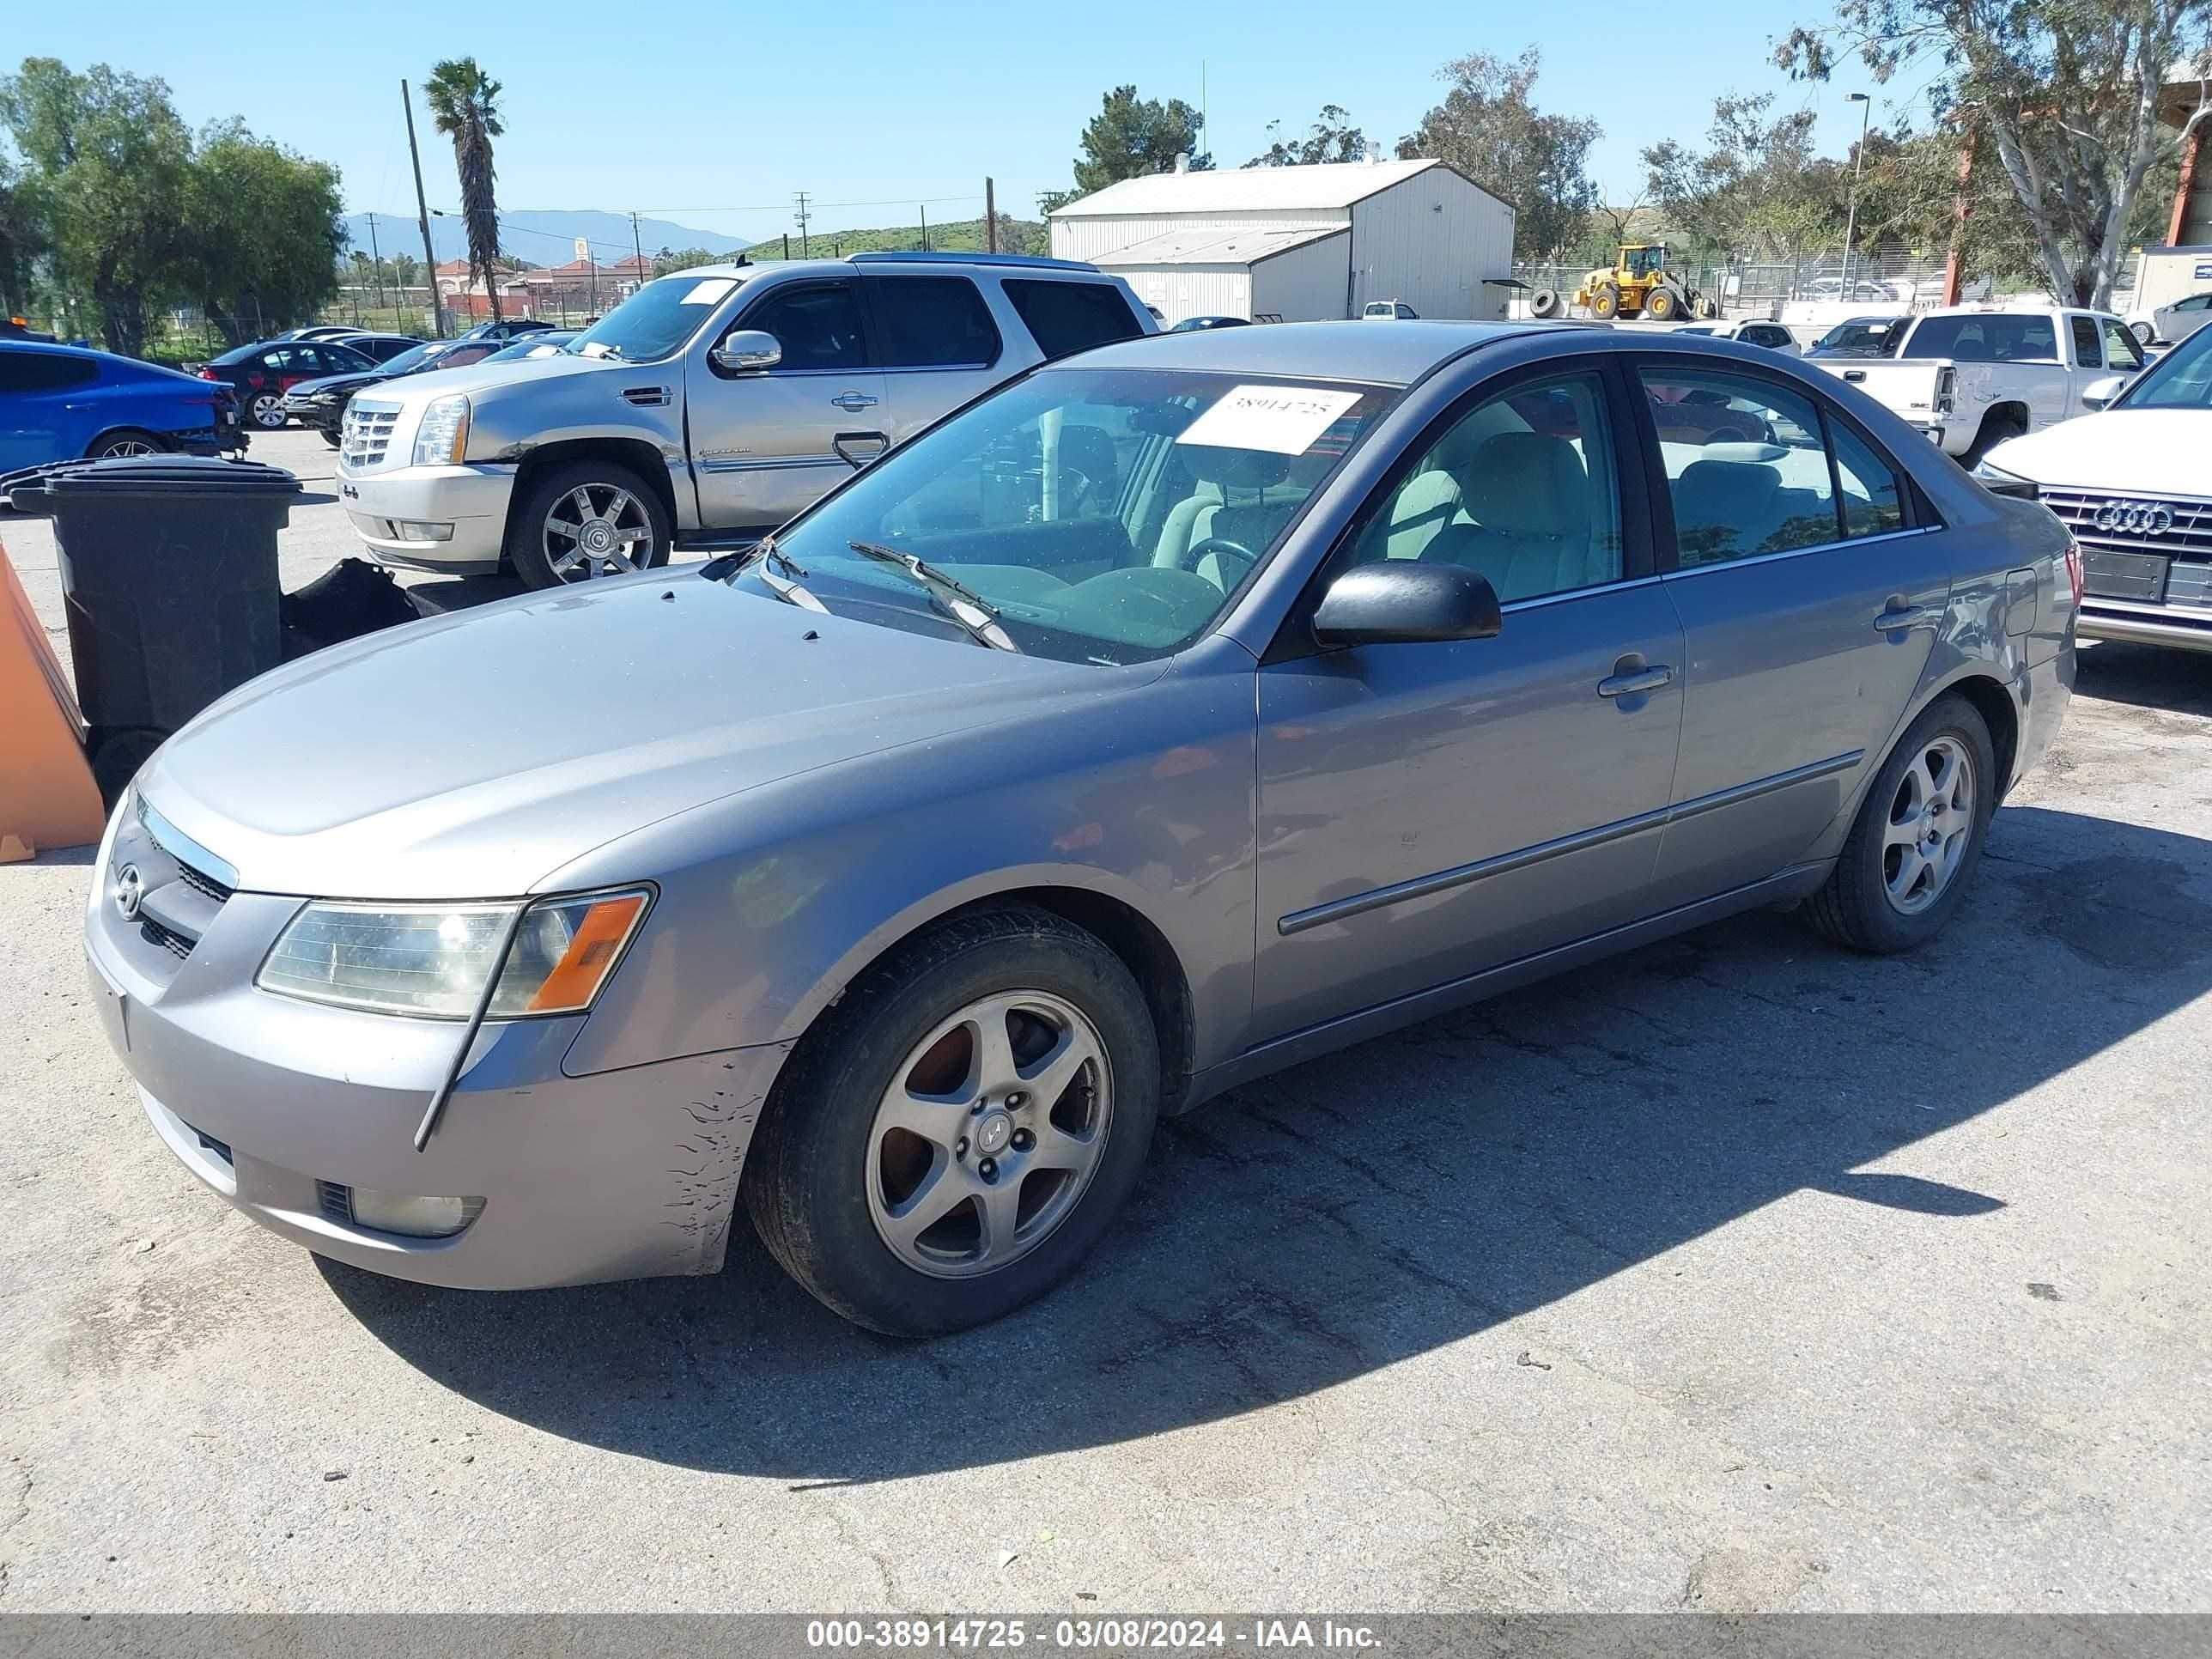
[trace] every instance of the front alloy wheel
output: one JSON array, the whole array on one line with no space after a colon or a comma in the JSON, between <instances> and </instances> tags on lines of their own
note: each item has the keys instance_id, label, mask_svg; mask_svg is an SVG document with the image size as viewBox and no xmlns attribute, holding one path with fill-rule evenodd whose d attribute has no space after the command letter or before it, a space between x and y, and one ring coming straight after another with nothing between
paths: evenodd
<instances>
[{"instance_id":1,"label":"front alloy wheel","mask_svg":"<svg viewBox=\"0 0 2212 1659\"><path fill-rule=\"evenodd\" d=\"M562 582L585 581L597 576L631 574L650 567L656 544L653 526L643 499L631 490L610 483L581 483L548 508L541 528L541 545L548 568Z\"/></svg>"},{"instance_id":2,"label":"front alloy wheel","mask_svg":"<svg viewBox=\"0 0 2212 1659\"><path fill-rule=\"evenodd\" d=\"M1043 991L1019 991L978 999L945 1020L908 1054L878 1107L868 1152L867 1196L872 1218L884 1243L903 1264L935 1277L957 1278L997 1271L1035 1249L1071 1212L1097 1168L1112 1111L1112 1076L1101 1039L1088 1018L1069 1001Z\"/></svg>"}]
</instances>

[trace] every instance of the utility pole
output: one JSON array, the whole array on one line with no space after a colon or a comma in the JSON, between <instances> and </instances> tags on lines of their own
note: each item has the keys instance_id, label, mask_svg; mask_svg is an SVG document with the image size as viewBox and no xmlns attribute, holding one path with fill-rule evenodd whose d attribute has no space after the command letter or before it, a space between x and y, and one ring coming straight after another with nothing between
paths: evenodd
<instances>
[{"instance_id":1,"label":"utility pole","mask_svg":"<svg viewBox=\"0 0 2212 1659\"><path fill-rule=\"evenodd\" d=\"M1838 297L1847 302L1855 297L1850 284L1853 244L1855 238L1856 200L1867 141L1868 124L1870 118L1871 101L1869 94L1853 93L1847 95L1847 101L1857 101L1863 105L1862 135L1856 155Z\"/></svg>"},{"instance_id":2,"label":"utility pole","mask_svg":"<svg viewBox=\"0 0 2212 1659\"><path fill-rule=\"evenodd\" d=\"M629 216L632 220L634 251L637 263L635 274L638 283L641 288L647 278L647 272L642 253L638 225L638 214L633 210Z\"/></svg>"},{"instance_id":3,"label":"utility pole","mask_svg":"<svg viewBox=\"0 0 2212 1659\"><path fill-rule=\"evenodd\" d=\"M994 182L991 177L987 176L985 194L986 211L986 251L994 253L999 252L999 239L994 202Z\"/></svg>"},{"instance_id":4,"label":"utility pole","mask_svg":"<svg viewBox=\"0 0 2212 1659\"><path fill-rule=\"evenodd\" d=\"M801 191L795 193L795 216L802 242L802 258L811 257L808 243L807 230L810 214L810 196L808 191Z\"/></svg>"},{"instance_id":5,"label":"utility pole","mask_svg":"<svg viewBox=\"0 0 2212 1659\"><path fill-rule=\"evenodd\" d=\"M921 204L919 208L921 222L921 252L929 252L929 240L926 204Z\"/></svg>"},{"instance_id":6,"label":"utility pole","mask_svg":"<svg viewBox=\"0 0 2212 1659\"><path fill-rule=\"evenodd\" d=\"M403 103L416 192L417 197L419 221L426 258L426 275L435 337L445 338L443 312L436 285L436 262L429 224L429 215L422 182L419 156L411 109L411 99L407 81L402 78Z\"/></svg>"},{"instance_id":7,"label":"utility pole","mask_svg":"<svg viewBox=\"0 0 2212 1659\"><path fill-rule=\"evenodd\" d=\"M376 214L371 211L367 216L372 244L372 270L377 289L379 307L383 308L384 295L382 282L382 270L376 229Z\"/></svg>"}]
</instances>

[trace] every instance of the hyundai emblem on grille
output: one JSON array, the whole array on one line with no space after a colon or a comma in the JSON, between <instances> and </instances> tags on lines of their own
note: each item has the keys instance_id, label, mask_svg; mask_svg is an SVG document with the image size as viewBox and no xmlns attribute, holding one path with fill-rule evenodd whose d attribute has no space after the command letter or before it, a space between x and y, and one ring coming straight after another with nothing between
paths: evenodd
<instances>
[{"instance_id":1,"label":"hyundai emblem on grille","mask_svg":"<svg viewBox=\"0 0 2212 1659\"><path fill-rule=\"evenodd\" d=\"M2099 531L2154 537L2162 536L2173 527L2174 516L2171 508L2158 502L2116 500L2106 502L2098 512L2093 523Z\"/></svg>"}]
</instances>

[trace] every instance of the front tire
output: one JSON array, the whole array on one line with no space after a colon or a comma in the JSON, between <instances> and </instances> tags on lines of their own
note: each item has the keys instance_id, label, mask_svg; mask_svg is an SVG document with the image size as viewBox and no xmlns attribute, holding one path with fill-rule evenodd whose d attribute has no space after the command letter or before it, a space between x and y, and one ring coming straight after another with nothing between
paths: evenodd
<instances>
[{"instance_id":1,"label":"front tire","mask_svg":"<svg viewBox=\"0 0 2212 1659\"><path fill-rule=\"evenodd\" d=\"M1915 949L1936 935L1961 902L1977 866L2000 784L1991 738L1982 714L1965 697L1948 694L1924 710L1893 750L1869 790L1833 872L1804 908L1812 925L1834 942L1869 953L1890 954Z\"/></svg>"},{"instance_id":2,"label":"front tire","mask_svg":"<svg viewBox=\"0 0 2212 1659\"><path fill-rule=\"evenodd\" d=\"M1097 938L1049 911L1015 905L957 917L915 937L856 981L800 1044L775 1088L748 1153L742 1194L765 1247L796 1280L835 1312L884 1334L926 1337L1002 1317L1053 1288L1090 1253L1138 1181L1158 1114L1160 1079L1159 1044L1143 995L1127 967Z\"/></svg>"},{"instance_id":3,"label":"front tire","mask_svg":"<svg viewBox=\"0 0 2212 1659\"><path fill-rule=\"evenodd\" d=\"M1600 285L1591 296L1589 309L1593 318L1599 319L1612 319L1618 314L1620 306L1620 291L1615 284L1608 283Z\"/></svg>"},{"instance_id":4,"label":"front tire","mask_svg":"<svg viewBox=\"0 0 2212 1659\"><path fill-rule=\"evenodd\" d=\"M266 431L282 430L287 424L288 417L283 408L282 393L263 392L253 394L247 405L248 416L258 428Z\"/></svg>"},{"instance_id":5,"label":"front tire","mask_svg":"<svg viewBox=\"0 0 2212 1659\"><path fill-rule=\"evenodd\" d=\"M666 564L674 532L669 511L657 494L632 470L617 463L587 458L554 466L538 477L519 501L509 520L505 550L507 561L522 581L532 589L549 589Z\"/></svg>"}]
</instances>

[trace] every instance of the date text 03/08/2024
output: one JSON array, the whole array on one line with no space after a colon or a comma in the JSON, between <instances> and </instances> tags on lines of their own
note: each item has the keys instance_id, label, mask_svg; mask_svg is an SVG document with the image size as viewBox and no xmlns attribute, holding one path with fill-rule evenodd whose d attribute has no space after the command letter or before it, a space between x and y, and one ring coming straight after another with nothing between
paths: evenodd
<instances>
[{"instance_id":1,"label":"date text 03/08/2024","mask_svg":"<svg viewBox=\"0 0 2212 1659\"><path fill-rule=\"evenodd\" d=\"M807 1622L806 1640L810 1649L831 1651L897 1650L985 1654L1036 1646L1073 1650L1174 1650L1217 1649L1373 1650L1382 1640L1370 1626L1301 1618L1188 1619L1108 1617L1030 1620L1016 1617L961 1617L817 1620Z\"/></svg>"}]
</instances>

